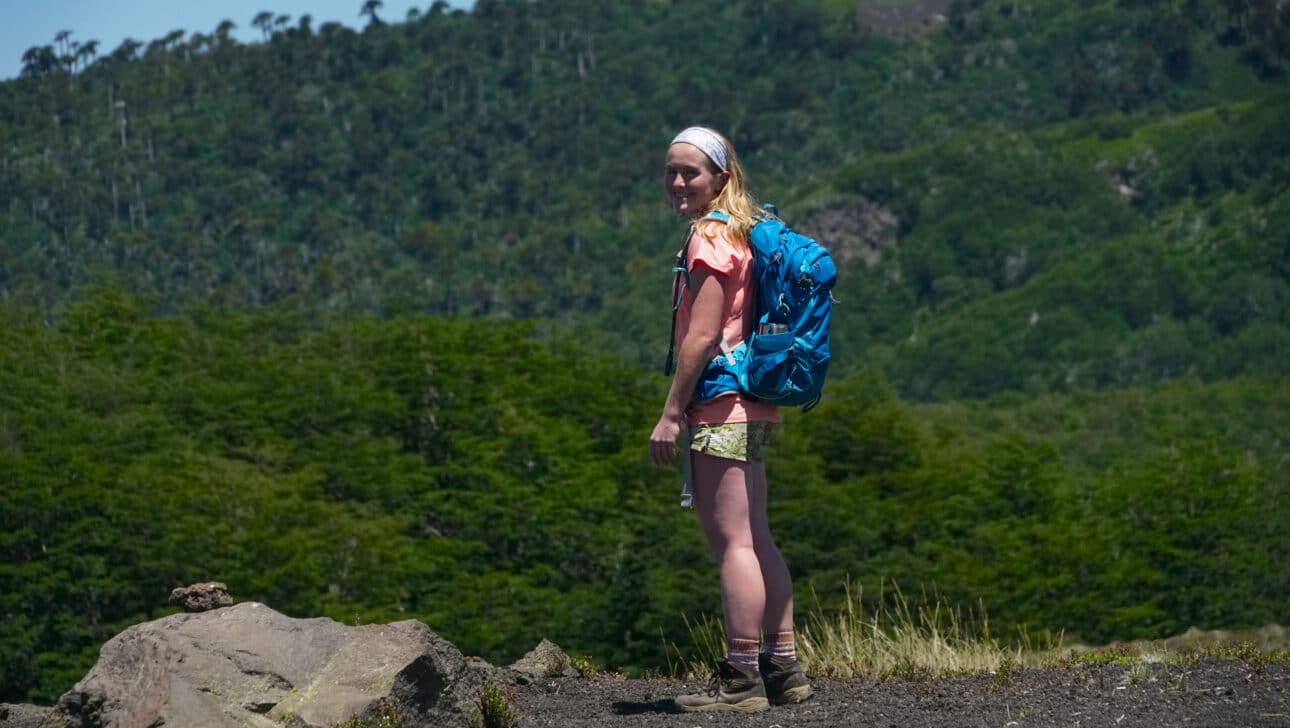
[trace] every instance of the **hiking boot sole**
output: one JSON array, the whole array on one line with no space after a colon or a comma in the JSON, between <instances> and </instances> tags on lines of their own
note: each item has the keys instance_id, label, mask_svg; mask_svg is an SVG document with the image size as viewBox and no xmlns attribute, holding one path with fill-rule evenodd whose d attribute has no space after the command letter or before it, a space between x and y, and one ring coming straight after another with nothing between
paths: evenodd
<instances>
[{"instance_id":1,"label":"hiking boot sole","mask_svg":"<svg viewBox=\"0 0 1290 728\"><path fill-rule=\"evenodd\" d=\"M688 712L731 711L750 713L763 711L769 709L769 701L763 697L753 697L734 703L726 703L716 702L707 704L690 706L686 705L678 705L681 709Z\"/></svg>"},{"instance_id":2,"label":"hiking boot sole","mask_svg":"<svg viewBox=\"0 0 1290 728\"><path fill-rule=\"evenodd\" d=\"M790 688L768 701L774 705L781 705L799 703L803 702L813 696L812 688L808 685Z\"/></svg>"}]
</instances>

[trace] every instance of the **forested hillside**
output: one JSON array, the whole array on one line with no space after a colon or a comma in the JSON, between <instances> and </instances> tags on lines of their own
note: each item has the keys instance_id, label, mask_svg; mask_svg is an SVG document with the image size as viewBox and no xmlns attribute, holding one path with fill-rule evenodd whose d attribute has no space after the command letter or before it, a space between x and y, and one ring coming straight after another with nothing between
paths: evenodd
<instances>
[{"instance_id":1,"label":"forested hillside","mask_svg":"<svg viewBox=\"0 0 1290 728\"><path fill-rule=\"evenodd\" d=\"M234 43L225 24L96 54L87 28L27 53L23 77L0 85L0 700L53 698L80 676L105 638L159 610L170 587L208 578L294 614L366 621L419 617L469 652L508 660L546 636L612 666L662 669L665 645L686 640L683 619L719 608L697 528L674 503L676 473L647 465L644 445L667 385L654 371L666 347L669 267L682 226L663 205L657 169L670 135L691 122L724 129L743 155L755 192L832 247L841 269L834 328L835 376L818 411L788 414L771 463L775 525L799 580L801 604L837 605L849 576L874 600L886 578L967 607L985 602L993 623L1097 641L1290 620L1290 462L1290 134L1290 7L1270 0L910 3L907 33L873 24L868 2L479 2L468 14L436 4L401 23L373 20L364 31L262 14L263 44Z\"/></svg>"}]
</instances>

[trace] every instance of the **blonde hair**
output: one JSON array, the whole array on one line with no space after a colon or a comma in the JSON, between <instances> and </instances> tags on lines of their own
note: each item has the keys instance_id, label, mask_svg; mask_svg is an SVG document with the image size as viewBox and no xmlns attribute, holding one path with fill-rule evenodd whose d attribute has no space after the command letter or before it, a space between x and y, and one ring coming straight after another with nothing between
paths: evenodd
<instances>
[{"instance_id":1,"label":"blonde hair","mask_svg":"<svg viewBox=\"0 0 1290 728\"><path fill-rule=\"evenodd\" d=\"M720 192L709 204L704 211L705 215L713 211L723 211L730 219L724 224L728 235L737 245L747 246L750 232L759 219L766 216L756 200L746 187L744 174L733 146L725 136L709 129L721 142L726 150L729 176ZM713 237L718 233L711 226L719 223L712 221L702 226L702 232L708 237ZM722 172L712 159L706 159L714 173Z\"/></svg>"}]
</instances>

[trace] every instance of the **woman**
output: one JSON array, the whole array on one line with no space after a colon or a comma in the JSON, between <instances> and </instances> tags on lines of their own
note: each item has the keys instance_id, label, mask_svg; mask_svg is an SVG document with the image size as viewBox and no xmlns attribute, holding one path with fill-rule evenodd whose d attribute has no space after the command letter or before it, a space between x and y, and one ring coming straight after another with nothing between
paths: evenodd
<instances>
[{"instance_id":1,"label":"woman","mask_svg":"<svg viewBox=\"0 0 1290 728\"><path fill-rule=\"evenodd\" d=\"M812 693L796 657L793 627L791 575L769 531L764 455L772 426L780 421L776 407L733 392L706 402L693 402L696 385L706 364L724 348L735 347L749 336L754 319L753 256L747 240L759 208L745 189L743 173L730 142L712 129L691 126L676 136L667 152L664 187L673 210L692 221L673 298L679 302L675 315L676 371L660 418L650 437L651 459L659 465L676 461L679 436L686 483L683 505L690 493L714 560L719 564L727 649L708 693L678 697L675 703L684 710L760 711L772 703L801 702Z\"/></svg>"}]
</instances>

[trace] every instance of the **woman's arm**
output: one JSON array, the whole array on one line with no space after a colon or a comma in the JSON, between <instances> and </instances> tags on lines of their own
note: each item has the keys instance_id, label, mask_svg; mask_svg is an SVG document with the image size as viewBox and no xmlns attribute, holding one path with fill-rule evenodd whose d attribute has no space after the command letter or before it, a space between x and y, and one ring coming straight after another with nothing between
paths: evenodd
<instances>
[{"instance_id":1,"label":"woman's arm","mask_svg":"<svg viewBox=\"0 0 1290 728\"><path fill-rule=\"evenodd\" d=\"M688 330L679 347L677 367L662 414L650 437L650 455L653 462L660 465L672 463L676 457L676 439L685 423L685 411L691 401L700 375L712 356L721 334L721 321L724 302L724 277L713 274L707 267L699 266L690 272L690 284L695 293Z\"/></svg>"}]
</instances>

